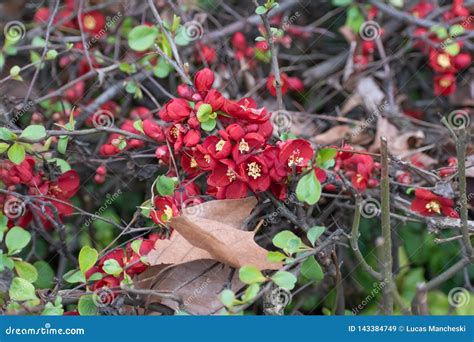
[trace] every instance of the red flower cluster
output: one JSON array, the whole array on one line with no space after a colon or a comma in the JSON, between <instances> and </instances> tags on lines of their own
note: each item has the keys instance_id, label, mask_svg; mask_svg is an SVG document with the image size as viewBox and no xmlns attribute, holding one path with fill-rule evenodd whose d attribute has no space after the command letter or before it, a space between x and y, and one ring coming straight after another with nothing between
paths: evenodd
<instances>
[{"instance_id":1,"label":"red flower cluster","mask_svg":"<svg viewBox=\"0 0 474 342\"><path fill-rule=\"evenodd\" d=\"M432 44L427 44L421 39L414 45L429 55L429 64L435 73L434 80L434 91L435 95L449 95L456 91L456 73L469 66L472 59L471 54L467 52L464 53L460 52L464 43L463 41L457 41L456 36L462 33L455 31L449 32L442 27L437 30L429 30L426 28L417 28L414 34L418 37L422 37L432 42ZM468 19L470 16L469 11L464 5L462 0L453 1L452 9L444 14L444 20L448 22L454 19L462 23L457 28L457 30L468 30L472 29L472 21ZM422 18L428 15L434 9L434 5L426 0L422 0L416 6L412 8L411 13L415 16Z\"/></svg>"},{"instance_id":2,"label":"red flower cluster","mask_svg":"<svg viewBox=\"0 0 474 342\"><path fill-rule=\"evenodd\" d=\"M354 53L353 60L355 65L362 69L366 67L374 59L373 55L375 51L375 39L366 39L362 38L356 53ZM374 21L378 13L378 9L374 6L370 6L367 13L367 21ZM378 35L378 32L373 33Z\"/></svg>"},{"instance_id":3,"label":"red flower cluster","mask_svg":"<svg viewBox=\"0 0 474 342\"><path fill-rule=\"evenodd\" d=\"M137 245L137 248L132 248L132 243L127 244L126 248L117 248L112 251L100 259L97 264L86 272L86 279L90 279L92 275L100 274L102 279L95 281L91 287L93 291L105 287L111 289L119 287L125 276L125 274L130 277L137 275L143 272L147 269L146 256L153 248L156 242L160 237L156 234L150 234L149 239L140 238L134 241L133 244ZM114 260L120 267L118 274L110 274L105 267L108 260Z\"/></svg>"},{"instance_id":4,"label":"red flower cluster","mask_svg":"<svg viewBox=\"0 0 474 342\"><path fill-rule=\"evenodd\" d=\"M309 142L301 139L291 140L274 144L269 143L273 130L270 115L265 108L259 108L253 99L245 98L236 101L225 99L219 91L212 88L215 74L209 69L203 69L196 74L193 88L182 84L178 89L180 98L170 100L159 113L160 119L171 124L165 130L165 135L174 152L180 152L180 164L189 178L203 173L207 173L207 194L220 198L241 198L246 196L249 190L256 193L271 189L278 197L285 196L288 177L293 169L299 173L313 157L314 152ZM170 198L155 199L156 214L151 215L156 222L163 222L162 217L172 217L179 207L179 200ZM159 146L155 155L165 164L169 163L169 152L165 146ZM157 125L152 129L144 133L151 137L161 132L161 128ZM215 127L219 120L219 128Z\"/></svg>"},{"instance_id":5,"label":"red flower cluster","mask_svg":"<svg viewBox=\"0 0 474 342\"><path fill-rule=\"evenodd\" d=\"M54 208L46 205L44 211L35 211L35 215L39 218L46 229L54 227L54 217L53 213L57 212L60 218L72 214L73 208L68 204L71 197L75 195L79 188L80 184L80 180L76 171L71 170L61 174L55 179L48 179L46 174L41 169L37 169L35 159L31 157L26 157L22 164L16 165L6 160L0 162L0 181L4 183L10 191L15 191L18 186L27 186L29 195L43 196L48 197L43 200L51 202ZM12 219L18 219L17 224L25 228L33 218L33 213L25 208L21 209L25 211ZM3 210L6 203L10 199L2 195L0 198L0 204ZM13 226L13 221L8 223Z\"/></svg>"},{"instance_id":6,"label":"red flower cluster","mask_svg":"<svg viewBox=\"0 0 474 342\"><path fill-rule=\"evenodd\" d=\"M376 177L380 169L380 165L378 162L374 162L373 157L369 155L349 152L353 148L349 145L342 146L343 152L338 152L334 169L336 171L343 171L345 176L350 179L353 187L359 191L363 192L368 188L375 188L380 183ZM328 190L334 190L334 185L330 184Z\"/></svg>"}]
</instances>

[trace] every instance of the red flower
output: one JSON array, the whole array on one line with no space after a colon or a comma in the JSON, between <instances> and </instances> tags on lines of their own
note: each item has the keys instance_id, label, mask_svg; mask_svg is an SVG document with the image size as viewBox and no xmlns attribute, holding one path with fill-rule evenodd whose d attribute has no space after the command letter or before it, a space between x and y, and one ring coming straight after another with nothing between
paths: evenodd
<instances>
[{"instance_id":1,"label":"red flower","mask_svg":"<svg viewBox=\"0 0 474 342\"><path fill-rule=\"evenodd\" d=\"M459 218L458 213L453 209L454 201L450 199L439 196L427 190L423 189L415 189L415 198L411 204L411 209L414 211L419 213L424 216L433 216L438 214L442 214L454 218Z\"/></svg>"},{"instance_id":2,"label":"red flower","mask_svg":"<svg viewBox=\"0 0 474 342\"><path fill-rule=\"evenodd\" d=\"M185 153L183 153L181 157L181 166L185 172L186 172L189 177L193 177L200 173L201 172L195 159L193 156L190 156Z\"/></svg>"},{"instance_id":3,"label":"red flower","mask_svg":"<svg viewBox=\"0 0 474 342\"><path fill-rule=\"evenodd\" d=\"M300 169L303 167L307 167L312 158L313 158L314 152L309 141L302 139L295 139L293 140L288 140L282 144L279 159L290 171L294 165L296 168Z\"/></svg>"},{"instance_id":4,"label":"red flower","mask_svg":"<svg viewBox=\"0 0 474 342\"><path fill-rule=\"evenodd\" d=\"M93 284L92 289L94 291L101 288L105 287L110 289L111 288L116 288L120 286L121 279L115 277L111 275L108 275L99 280Z\"/></svg>"},{"instance_id":5,"label":"red flower","mask_svg":"<svg viewBox=\"0 0 474 342\"><path fill-rule=\"evenodd\" d=\"M184 126L180 124L175 124L167 128L167 138L169 142L173 144L173 148L175 152L180 151L182 147L184 142L183 141L184 134L186 133L186 130Z\"/></svg>"},{"instance_id":6,"label":"red flower","mask_svg":"<svg viewBox=\"0 0 474 342\"><path fill-rule=\"evenodd\" d=\"M412 15L418 18L423 18L433 11L434 7L433 4L425 0L421 0L417 5L412 8L410 12L412 13Z\"/></svg>"},{"instance_id":7,"label":"red flower","mask_svg":"<svg viewBox=\"0 0 474 342\"><path fill-rule=\"evenodd\" d=\"M210 104L214 112L215 111L219 110L224 106L225 100L225 99L220 92L215 89L211 89L207 94L204 99L203 102Z\"/></svg>"},{"instance_id":8,"label":"red flower","mask_svg":"<svg viewBox=\"0 0 474 342\"><path fill-rule=\"evenodd\" d=\"M118 248L114 250L107 254L99 260L98 265L98 269L103 273L104 273L103 268L104 265L107 260L113 260L117 261L119 265L123 268L125 264L125 254L123 249L122 248Z\"/></svg>"},{"instance_id":9,"label":"red flower","mask_svg":"<svg viewBox=\"0 0 474 342\"><path fill-rule=\"evenodd\" d=\"M79 19L80 21L81 19L83 28L86 33L97 34L99 34L105 27L106 23L104 15L99 11L91 11L84 14L79 14Z\"/></svg>"},{"instance_id":10,"label":"red flower","mask_svg":"<svg viewBox=\"0 0 474 342\"><path fill-rule=\"evenodd\" d=\"M239 165L239 173L240 175L254 192L259 192L266 191L270 186L270 177L268 173L268 168L263 158L255 155L252 155L245 161Z\"/></svg>"},{"instance_id":11,"label":"red flower","mask_svg":"<svg viewBox=\"0 0 474 342\"><path fill-rule=\"evenodd\" d=\"M446 96L451 94L455 92L456 88L456 79L454 75L451 73L447 73L449 74L444 74L437 76L434 77L434 94L439 96L440 95L444 95Z\"/></svg>"},{"instance_id":12,"label":"red flower","mask_svg":"<svg viewBox=\"0 0 474 342\"><path fill-rule=\"evenodd\" d=\"M265 142L265 138L261 135L257 133L247 133L241 140L237 142L233 148L232 153L233 158L235 162L239 164L248 157L251 153L260 148L264 146Z\"/></svg>"},{"instance_id":13,"label":"red flower","mask_svg":"<svg viewBox=\"0 0 474 342\"><path fill-rule=\"evenodd\" d=\"M253 99L249 98L243 98L237 102L229 100L225 101L223 111L237 119L243 120L254 123L262 123L268 120L270 116L265 107L258 109L256 103Z\"/></svg>"},{"instance_id":14,"label":"red flower","mask_svg":"<svg viewBox=\"0 0 474 342\"><path fill-rule=\"evenodd\" d=\"M238 173L236 165L232 160L224 159L217 163L208 179L208 183L210 186L218 188L223 198L229 199L244 198L247 194L248 188L245 182L242 178Z\"/></svg>"},{"instance_id":15,"label":"red flower","mask_svg":"<svg viewBox=\"0 0 474 342\"><path fill-rule=\"evenodd\" d=\"M142 119L140 120L152 119L153 117L153 115L151 111L147 108L142 106L137 106L139 107L135 107L130 113L130 118L134 120L135 120Z\"/></svg>"},{"instance_id":16,"label":"red flower","mask_svg":"<svg viewBox=\"0 0 474 342\"><path fill-rule=\"evenodd\" d=\"M151 217L153 221L157 224L164 224L168 221L173 217L178 215L179 211L174 198L170 196L163 197L159 197L155 198L154 203L155 210L151 211Z\"/></svg>"},{"instance_id":17,"label":"red flower","mask_svg":"<svg viewBox=\"0 0 474 342\"><path fill-rule=\"evenodd\" d=\"M270 93L272 96L276 96L276 80L274 75L270 75L267 79L266 84L267 89ZM281 89L282 95L286 94L288 87L288 77L285 73L281 73L280 77L281 83Z\"/></svg>"},{"instance_id":18,"label":"red flower","mask_svg":"<svg viewBox=\"0 0 474 342\"><path fill-rule=\"evenodd\" d=\"M471 54L469 53L461 53L454 57L454 64L457 69L463 69L467 67L471 64L472 60Z\"/></svg>"},{"instance_id":19,"label":"red flower","mask_svg":"<svg viewBox=\"0 0 474 342\"><path fill-rule=\"evenodd\" d=\"M450 54L446 53L440 53L434 50L432 50L429 55L429 59L430 65L433 69L434 70L439 73L448 73L456 72L456 69L453 64L453 58Z\"/></svg>"},{"instance_id":20,"label":"red flower","mask_svg":"<svg viewBox=\"0 0 474 342\"><path fill-rule=\"evenodd\" d=\"M163 142L165 139L164 134L161 128L155 121L148 119L147 119L143 121L143 130L146 135L151 138L159 142Z\"/></svg>"},{"instance_id":21,"label":"red flower","mask_svg":"<svg viewBox=\"0 0 474 342\"><path fill-rule=\"evenodd\" d=\"M228 157L232 150L232 143L228 140L223 139L216 136L209 136L204 140L203 144L207 149L209 153L214 159L219 160Z\"/></svg>"},{"instance_id":22,"label":"red flower","mask_svg":"<svg viewBox=\"0 0 474 342\"><path fill-rule=\"evenodd\" d=\"M187 101L183 99L178 98L170 100L168 103L166 103L162 110L160 110L159 115L161 119L167 122L179 122L189 117L192 111L192 109Z\"/></svg>"},{"instance_id":23,"label":"red flower","mask_svg":"<svg viewBox=\"0 0 474 342\"><path fill-rule=\"evenodd\" d=\"M210 90L214 82L214 73L209 68L205 68L196 73L195 77L194 82L195 89L199 92L206 92Z\"/></svg>"}]
</instances>

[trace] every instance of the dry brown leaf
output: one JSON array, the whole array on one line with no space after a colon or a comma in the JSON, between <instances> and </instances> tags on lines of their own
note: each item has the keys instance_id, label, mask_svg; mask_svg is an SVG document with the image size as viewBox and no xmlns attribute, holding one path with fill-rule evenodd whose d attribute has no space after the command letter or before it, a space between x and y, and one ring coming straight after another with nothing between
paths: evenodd
<instances>
[{"instance_id":1,"label":"dry brown leaf","mask_svg":"<svg viewBox=\"0 0 474 342\"><path fill-rule=\"evenodd\" d=\"M198 260L192 262L179 265L170 268L163 265L150 267L143 273L137 277L134 281L135 288L140 289L152 290L158 292L167 292L181 299L181 304L175 300L162 298L158 296L147 296L146 304L159 303L166 305L176 311L182 310L194 315L208 315L217 313L224 307L219 299L219 295L226 285L230 285L231 289L235 292L239 291L244 285L239 279L238 272L231 273L233 271L231 267L208 260ZM139 314L155 314L152 312L140 311Z\"/></svg>"},{"instance_id":2,"label":"dry brown leaf","mask_svg":"<svg viewBox=\"0 0 474 342\"><path fill-rule=\"evenodd\" d=\"M314 137L314 142L318 144L324 144L326 145L333 144L342 140L346 138L351 133L352 129L349 125L338 125L331 128L325 132Z\"/></svg>"},{"instance_id":3,"label":"dry brown leaf","mask_svg":"<svg viewBox=\"0 0 474 342\"><path fill-rule=\"evenodd\" d=\"M195 206L186 208L181 215L172 219L169 224L175 231L169 240L159 240L152 251L148 255L148 259L151 265L159 265L163 264L174 265L190 262L196 260L215 260L237 268L247 265L253 265L259 269L277 269L282 266L278 263L272 263L267 260L268 251L258 245L254 240L254 232L239 230L242 224L256 204L256 200L253 196L245 199L235 200L221 200L211 201Z\"/></svg>"}]
</instances>

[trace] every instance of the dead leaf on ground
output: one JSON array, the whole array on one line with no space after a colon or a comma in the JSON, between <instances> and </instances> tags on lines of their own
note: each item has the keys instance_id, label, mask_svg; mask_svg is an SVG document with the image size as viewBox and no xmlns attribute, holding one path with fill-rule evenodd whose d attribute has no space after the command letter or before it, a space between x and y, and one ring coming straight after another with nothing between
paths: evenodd
<instances>
[{"instance_id":1,"label":"dead leaf on ground","mask_svg":"<svg viewBox=\"0 0 474 342\"><path fill-rule=\"evenodd\" d=\"M257 244L254 240L254 232L240 230L243 221L247 218L257 202L253 196L245 199L235 200L221 200L211 201L195 206L184 209L182 215L174 218L170 221L170 225L175 231L169 240L158 240L154 248L148 255L148 259L151 265L159 265L163 264L174 265L190 262L196 260L214 260L237 268L247 265L253 265L261 270L268 269L279 269L282 264L269 262L267 258L268 251Z\"/></svg>"},{"instance_id":2,"label":"dead leaf on ground","mask_svg":"<svg viewBox=\"0 0 474 342\"><path fill-rule=\"evenodd\" d=\"M149 267L145 272L140 275L134 280L134 284L137 289L151 290L159 292L168 292L180 298L181 303L171 299L162 298L156 295L147 296L145 306L154 303L161 303L171 308L176 311L181 310L194 315L206 315L217 314L223 307L219 295L227 284L235 292L239 291L244 285L239 279L238 272L230 273L234 270L226 265L221 264L211 260L198 260L173 267L166 267L165 265ZM157 314L144 310L140 310L139 314Z\"/></svg>"}]
</instances>

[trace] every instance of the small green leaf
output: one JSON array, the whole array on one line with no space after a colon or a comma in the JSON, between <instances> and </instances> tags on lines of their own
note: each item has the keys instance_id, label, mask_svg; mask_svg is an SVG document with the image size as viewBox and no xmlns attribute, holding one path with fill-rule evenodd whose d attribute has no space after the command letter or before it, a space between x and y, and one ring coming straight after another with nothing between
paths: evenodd
<instances>
[{"instance_id":1,"label":"small green leaf","mask_svg":"<svg viewBox=\"0 0 474 342\"><path fill-rule=\"evenodd\" d=\"M35 267L31 264L27 262L19 260L15 260L17 261L14 261L14 266L16 273L17 271L18 276L28 281L29 282L33 283L37 280L38 276L38 273Z\"/></svg>"},{"instance_id":2,"label":"small green leaf","mask_svg":"<svg viewBox=\"0 0 474 342\"><path fill-rule=\"evenodd\" d=\"M59 316L63 315L64 311L61 304L57 306L50 302L47 302L42 312L41 311L41 315L46 316Z\"/></svg>"},{"instance_id":3,"label":"small green leaf","mask_svg":"<svg viewBox=\"0 0 474 342\"><path fill-rule=\"evenodd\" d=\"M57 55L58 57L58 52L55 50L48 50L46 56L46 60L52 60L56 59Z\"/></svg>"},{"instance_id":4,"label":"small green leaf","mask_svg":"<svg viewBox=\"0 0 474 342\"><path fill-rule=\"evenodd\" d=\"M59 153L64 154L66 153L69 137L67 136L62 136L58 139L57 148L57 149Z\"/></svg>"},{"instance_id":5,"label":"small green leaf","mask_svg":"<svg viewBox=\"0 0 474 342\"><path fill-rule=\"evenodd\" d=\"M454 24L456 25L451 26L449 30L449 34L454 37L456 37L464 33L465 31L464 27L463 26L459 24Z\"/></svg>"},{"instance_id":6,"label":"small green leaf","mask_svg":"<svg viewBox=\"0 0 474 342\"><path fill-rule=\"evenodd\" d=\"M307 237L310 242L312 246L315 246L315 243L318 239L324 232L326 228L321 226L314 226L316 227L312 227L307 233Z\"/></svg>"},{"instance_id":7,"label":"small green leaf","mask_svg":"<svg viewBox=\"0 0 474 342\"><path fill-rule=\"evenodd\" d=\"M170 73L170 72L174 70L173 66L166 61L165 59L161 57L156 65L153 70L154 75L159 78L166 78Z\"/></svg>"},{"instance_id":8,"label":"small green leaf","mask_svg":"<svg viewBox=\"0 0 474 342\"><path fill-rule=\"evenodd\" d=\"M46 132L45 128L41 125L30 125L24 129L20 136L20 138L30 140L38 140L42 139L46 137Z\"/></svg>"},{"instance_id":9,"label":"small green leaf","mask_svg":"<svg viewBox=\"0 0 474 342\"><path fill-rule=\"evenodd\" d=\"M314 205L319 201L321 193L321 185L314 172L311 170L308 174L304 175L298 182L296 189L296 194L299 201L308 203L310 205Z\"/></svg>"},{"instance_id":10,"label":"small green leaf","mask_svg":"<svg viewBox=\"0 0 474 342\"><path fill-rule=\"evenodd\" d=\"M4 153L8 149L10 145L6 143L0 143L0 154Z\"/></svg>"},{"instance_id":11,"label":"small green leaf","mask_svg":"<svg viewBox=\"0 0 474 342\"><path fill-rule=\"evenodd\" d=\"M324 278L324 274L322 269L321 267L314 257L315 256L310 256L302 263L301 270L301 274L306 278L310 280L320 281Z\"/></svg>"},{"instance_id":12,"label":"small green leaf","mask_svg":"<svg viewBox=\"0 0 474 342\"><path fill-rule=\"evenodd\" d=\"M247 289L246 289L242 298L242 299L244 302L248 302L254 299L258 294L260 290L260 285L256 283L249 285Z\"/></svg>"},{"instance_id":13,"label":"small green leaf","mask_svg":"<svg viewBox=\"0 0 474 342\"><path fill-rule=\"evenodd\" d=\"M206 131L209 132L215 129L217 122L215 119L210 119L205 122L201 122L201 128Z\"/></svg>"},{"instance_id":14,"label":"small green leaf","mask_svg":"<svg viewBox=\"0 0 474 342\"><path fill-rule=\"evenodd\" d=\"M18 65L13 66L10 70L10 72L9 72L11 77L14 78L18 77L20 73L21 69Z\"/></svg>"},{"instance_id":15,"label":"small green leaf","mask_svg":"<svg viewBox=\"0 0 474 342\"><path fill-rule=\"evenodd\" d=\"M51 267L46 261L40 260L41 261L37 261L33 264L36 269L38 274L38 278L37 279L34 283L35 286L40 289L44 289L51 288L53 285L55 274L54 270Z\"/></svg>"},{"instance_id":16,"label":"small green leaf","mask_svg":"<svg viewBox=\"0 0 474 342\"><path fill-rule=\"evenodd\" d=\"M119 263L114 259L109 259L105 261L103 266L102 268L107 274L112 275L116 277L120 275L121 274L123 270Z\"/></svg>"},{"instance_id":17,"label":"small green leaf","mask_svg":"<svg viewBox=\"0 0 474 342\"><path fill-rule=\"evenodd\" d=\"M447 45L445 48L446 53L447 53L453 56L457 56L460 52L460 47L459 43L454 43Z\"/></svg>"},{"instance_id":18,"label":"small green leaf","mask_svg":"<svg viewBox=\"0 0 474 342\"><path fill-rule=\"evenodd\" d=\"M287 256L284 254L280 252L276 251L269 251L267 255L267 260L271 262L277 262L275 263L281 262L286 259Z\"/></svg>"},{"instance_id":19,"label":"small green leaf","mask_svg":"<svg viewBox=\"0 0 474 342\"><path fill-rule=\"evenodd\" d=\"M198 121L202 123L208 121L210 118L210 114L211 114L213 110L211 105L206 103L202 104L201 104L198 109L196 115L198 119Z\"/></svg>"},{"instance_id":20,"label":"small green leaf","mask_svg":"<svg viewBox=\"0 0 474 342\"><path fill-rule=\"evenodd\" d=\"M14 143L8 150L8 157L11 162L18 165L22 163L25 158L25 150L24 146L18 143Z\"/></svg>"},{"instance_id":21,"label":"small green leaf","mask_svg":"<svg viewBox=\"0 0 474 342\"><path fill-rule=\"evenodd\" d=\"M80 271L76 270L72 270L68 272L63 276L63 277L65 281L72 284L77 283L84 283L86 282L85 275Z\"/></svg>"},{"instance_id":22,"label":"small green leaf","mask_svg":"<svg viewBox=\"0 0 474 342\"><path fill-rule=\"evenodd\" d=\"M259 6L255 9L255 13L259 15L262 15L266 13L267 12L267 8L264 6Z\"/></svg>"},{"instance_id":23,"label":"small green leaf","mask_svg":"<svg viewBox=\"0 0 474 342\"><path fill-rule=\"evenodd\" d=\"M239 277L241 281L247 284L260 283L266 281L266 279L263 275L255 266L250 265L248 266L244 266L239 269Z\"/></svg>"},{"instance_id":24,"label":"small green leaf","mask_svg":"<svg viewBox=\"0 0 474 342\"><path fill-rule=\"evenodd\" d=\"M335 158L337 154L337 150L334 148L323 148L318 151L316 161L317 165L322 168L327 169L335 165Z\"/></svg>"},{"instance_id":25,"label":"small green leaf","mask_svg":"<svg viewBox=\"0 0 474 342\"><path fill-rule=\"evenodd\" d=\"M298 239L301 241L293 232L286 230L282 231L275 235L273 239L272 238L272 243L277 247L282 249L286 249L288 247L289 241L293 239L293 240Z\"/></svg>"},{"instance_id":26,"label":"small green leaf","mask_svg":"<svg viewBox=\"0 0 474 342\"><path fill-rule=\"evenodd\" d=\"M156 185L156 189L161 196L169 196L173 195L176 186L176 182L173 178L162 175L161 175L157 177Z\"/></svg>"},{"instance_id":27,"label":"small green leaf","mask_svg":"<svg viewBox=\"0 0 474 342\"><path fill-rule=\"evenodd\" d=\"M34 286L26 280L18 277L15 277L12 281L10 285L9 294L11 300L18 301L24 301L35 300L37 299Z\"/></svg>"},{"instance_id":28,"label":"small green leaf","mask_svg":"<svg viewBox=\"0 0 474 342\"><path fill-rule=\"evenodd\" d=\"M365 18L363 14L359 8L355 5L352 5L347 9L346 14L346 19L345 26L347 26L353 31L351 32L357 33L359 32L361 27L365 20Z\"/></svg>"},{"instance_id":29,"label":"small green leaf","mask_svg":"<svg viewBox=\"0 0 474 342\"><path fill-rule=\"evenodd\" d=\"M78 311L81 316L91 316L98 315L98 311L92 294L88 294L80 297L77 307Z\"/></svg>"},{"instance_id":30,"label":"small green leaf","mask_svg":"<svg viewBox=\"0 0 474 342\"><path fill-rule=\"evenodd\" d=\"M0 140L8 141L12 141L12 140L16 139L16 135L7 128L5 127L0 127Z\"/></svg>"},{"instance_id":31,"label":"small green leaf","mask_svg":"<svg viewBox=\"0 0 474 342\"><path fill-rule=\"evenodd\" d=\"M152 47L159 35L159 29L155 26L140 25L140 26L135 27L129 32L128 37L128 43L131 49L141 52L146 50Z\"/></svg>"},{"instance_id":32,"label":"small green leaf","mask_svg":"<svg viewBox=\"0 0 474 342\"><path fill-rule=\"evenodd\" d=\"M143 125L143 121L141 120L137 120L133 123L133 127L138 131L143 134L144 134Z\"/></svg>"},{"instance_id":33,"label":"small green leaf","mask_svg":"<svg viewBox=\"0 0 474 342\"><path fill-rule=\"evenodd\" d=\"M8 254L11 255L15 254L21 251L25 247L27 246L31 238L31 234L23 228L15 226L10 229L7 234L5 240L6 245L8 250Z\"/></svg>"},{"instance_id":34,"label":"small green leaf","mask_svg":"<svg viewBox=\"0 0 474 342\"><path fill-rule=\"evenodd\" d=\"M292 273L285 271L278 271L270 278L280 287L288 290L292 290L295 286L297 279Z\"/></svg>"},{"instance_id":35,"label":"small green leaf","mask_svg":"<svg viewBox=\"0 0 474 342\"><path fill-rule=\"evenodd\" d=\"M138 255L140 255L140 251L143 240L141 239L136 239L138 240L134 240L131 244L131 247L134 252Z\"/></svg>"},{"instance_id":36,"label":"small green leaf","mask_svg":"<svg viewBox=\"0 0 474 342\"><path fill-rule=\"evenodd\" d=\"M84 246L81 250L79 254L79 266L82 273L85 274L88 270L94 266L98 258L98 253L95 249L88 246Z\"/></svg>"},{"instance_id":37,"label":"small green leaf","mask_svg":"<svg viewBox=\"0 0 474 342\"><path fill-rule=\"evenodd\" d=\"M225 290L221 292L220 297L221 302L228 308L230 309L233 307L235 299L235 295L233 291L229 289L225 289Z\"/></svg>"}]
</instances>

